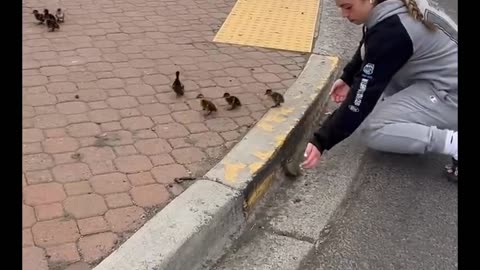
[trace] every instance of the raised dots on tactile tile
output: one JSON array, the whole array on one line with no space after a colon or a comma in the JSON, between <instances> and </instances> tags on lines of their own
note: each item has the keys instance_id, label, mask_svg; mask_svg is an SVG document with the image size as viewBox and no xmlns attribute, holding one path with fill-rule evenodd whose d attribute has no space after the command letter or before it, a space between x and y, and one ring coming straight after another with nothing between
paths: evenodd
<instances>
[{"instance_id":1,"label":"raised dots on tactile tile","mask_svg":"<svg viewBox=\"0 0 480 270\"><path fill-rule=\"evenodd\" d=\"M316 0L292 1L264 0L260 1L250 0L238 0L213 40L217 42L263 47L304 52L310 52L312 47L320 1Z\"/></svg>"}]
</instances>

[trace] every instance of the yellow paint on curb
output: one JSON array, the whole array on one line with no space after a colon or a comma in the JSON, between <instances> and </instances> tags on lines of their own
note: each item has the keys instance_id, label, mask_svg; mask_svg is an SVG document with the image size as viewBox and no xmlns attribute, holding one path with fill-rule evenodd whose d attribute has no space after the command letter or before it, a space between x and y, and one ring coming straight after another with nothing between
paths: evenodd
<instances>
[{"instance_id":1,"label":"yellow paint on curb","mask_svg":"<svg viewBox=\"0 0 480 270\"><path fill-rule=\"evenodd\" d=\"M337 67L339 60L339 58L335 56L325 56L332 61L331 65L333 68Z\"/></svg>"},{"instance_id":2,"label":"yellow paint on curb","mask_svg":"<svg viewBox=\"0 0 480 270\"><path fill-rule=\"evenodd\" d=\"M278 49L305 52L311 52L316 26L320 0L238 0L215 37L213 41L218 42L255 46Z\"/></svg>"},{"instance_id":3,"label":"yellow paint on curb","mask_svg":"<svg viewBox=\"0 0 480 270\"><path fill-rule=\"evenodd\" d=\"M256 203L266 192L269 188L273 182L274 178L272 173L260 182L253 190L246 199L244 206L247 213L251 210Z\"/></svg>"},{"instance_id":4,"label":"yellow paint on curb","mask_svg":"<svg viewBox=\"0 0 480 270\"><path fill-rule=\"evenodd\" d=\"M225 180L228 182L236 182L237 178L238 180L238 175L240 171L246 167L246 165L242 163L230 164L231 163L226 163L224 164L225 172Z\"/></svg>"},{"instance_id":5,"label":"yellow paint on curb","mask_svg":"<svg viewBox=\"0 0 480 270\"><path fill-rule=\"evenodd\" d=\"M277 135L275 138L276 147L278 147L282 145L285 140L287 136L287 134L279 134L281 135Z\"/></svg>"},{"instance_id":6,"label":"yellow paint on curb","mask_svg":"<svg viewBox=\"0 0 480 270\"><path fill-rule=\"evenodd\" d=\"M261 160L264 161L268 160L269 157L273 155L272 154L276 151L274 150L278 147L275 147L275 149L268 151L257 151L254 153L254 157L255 156Z\"/></svg>"},{"instance_id":7,"label":"yellow paint on curb","mask_svg":"<svg viewBox=\"0 0 480 270\"><path fill-rule=\"evenodd\" d=\"M257 123L257 126L263 130L269 132L273 132L273 125L263 121L261 121Z\"/></svg>"},{"instance_id":8,"label":"yellow paint on curb","mask_svg":"<svg viewBox=\"0 0 480 270\"><path fill-rule=\"evenodd\" d=\"M294 110L294 108L290 107L280 107L279 112L282 115L287 116L293 112Z\"/></svg>"},{"instance_id":9,"label":"yellow paint on curb","mask_svg":"<svg viewBox=\"0 0 480 270\"><path fill-rule=\"evenodd\" d=\"M286 121L288 117L288 115L292 113L294 110L294 108L288 107L281 107L270 111L258 122L256 126L267 132L273 132L274 128L278 124Z\"/></svg>"},{"instance_id":10,"label":"yellow paint on curb","mask_svg":"<svg viewBox=\"0 0 480 270\"><path fill-rule=\"evenodd\" d=\"M285 119L286 118L282 115L278 113L276 113L272 111L272 113L268 113L262 120L262 121L276 123L280 123L284 121Z\"/></svg>"},{"instance_id":11,"label":"yellow paint on curb","mask_svg":"<svg viewBox=\"0 0 480 270\"><path fill-rule=\"evenodd\" d=\"M253 174L259 170L265 163L263 162L257 162L253 163L249 165L250 173Z\"/></svg>"}]
</instances>

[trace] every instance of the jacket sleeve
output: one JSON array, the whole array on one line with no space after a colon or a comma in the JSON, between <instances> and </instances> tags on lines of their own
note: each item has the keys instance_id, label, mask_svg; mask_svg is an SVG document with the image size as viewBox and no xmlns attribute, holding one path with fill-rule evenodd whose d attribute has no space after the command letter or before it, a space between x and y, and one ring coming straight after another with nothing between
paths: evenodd
<instances>
[{"instance_id":1,"label":"jacket sleeve","mask_svg":"<svg viewBox=\"0 0 480 270\"><path fill-rule=\"evenodd\" d=\"M349 63L344 67L343 72L340 78L348 85L351 86L354 78L354 75L359 72L362 64L361 53L361 48L364 42L365 34L365 27L363 27L363 34L362 39L359 43L358 47L355 53Z\"/></svg>"},{"instance_id":2,"label":"jacket sleeve","mask_svg":"<svg viewBox=\"0 0 480 270\"><path fill-rule=\"evenodd\" d=\"M395 20L386 20L378 24L370 30L367 34L365 42L366 47L364 60L361 66L361 72L357 72L354 77L351 89L345 100L341 105L323 124L315 133L311 141L320 151L328 150L352 134L373 109L382 93L396 72L406 63L413 53L413 45L409 35L398 18Z\"/></svg>"},{"instance_id":3,"label":"jacket sleeve","mask_svg":"<svg viewBox=\"0 0 480 270\"><path fill-rule=\"evenodd\" d=\"M343 72L340 78L348 85L351 86L354 78L354 75L360 70L362 62L360 51L362 46L362 42L361 41L354 55L349 63L344 67Z\"/></svg>"}]
</instances>

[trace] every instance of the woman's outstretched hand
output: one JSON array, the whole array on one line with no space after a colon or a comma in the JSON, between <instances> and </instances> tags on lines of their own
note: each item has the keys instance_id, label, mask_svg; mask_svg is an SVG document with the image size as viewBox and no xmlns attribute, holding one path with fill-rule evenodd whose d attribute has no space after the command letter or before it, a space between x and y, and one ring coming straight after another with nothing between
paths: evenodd
<instances>
[{"instance_id":1,"label":"woman's outstretched hand","mask_svg":"<svg viewBox=\"0 0 480 270\"><path fill-rule=\"evenodd\" d=\"M303 168L308 169L312 168L316 166L320 159L321 155L320 151L314 145L310 143L308 143L306 149L304 153L305 160L304 161L301 165Z\"/></svg>"},{"instance_id":2,"label":"woman's outstretched hand","mask_svg":"<svg viewBox=\"0 0 480 270\"><path fill-rule=\"evenodd\" d=\"M339 79L338 79L333 84L329 94L330 94L332 101L336 103L340 103L344 101L345 100L347 95L350 90L350 86L347 85L343 80Z\"/></svg>"}]
</instances>

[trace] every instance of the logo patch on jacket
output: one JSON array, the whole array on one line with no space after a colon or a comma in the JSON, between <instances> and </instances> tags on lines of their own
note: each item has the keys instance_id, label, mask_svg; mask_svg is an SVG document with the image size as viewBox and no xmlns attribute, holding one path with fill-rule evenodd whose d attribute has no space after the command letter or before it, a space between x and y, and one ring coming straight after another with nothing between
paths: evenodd
<instances>
[{"instance_id":1,"label":"logo patch on jacket","mask_svg":"<svg viewBox=\"0 0 480 270\"><path fill-rule=\"evenodd\" d=\"M351 111L355 112L359 112L359 108L357 106L353 105L349 105L348 107Z\"/></svg>"},{"instance_id":2,"label":"logo patch on jacket","mask_svg":"<svg viewBox=\"0 0 480 270\"><path fill-rule=\"evenodd\" d=\"M371 63L367 63L364 67L363 69L363 73L367 75L371 75L373 74L375 65Z\"/></svg>"}]
</instances>

